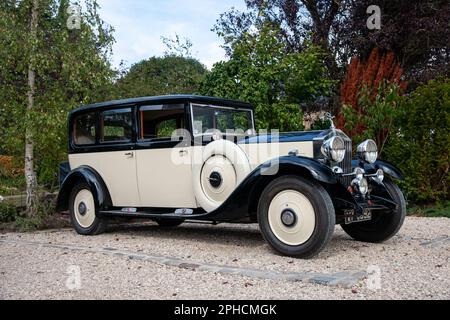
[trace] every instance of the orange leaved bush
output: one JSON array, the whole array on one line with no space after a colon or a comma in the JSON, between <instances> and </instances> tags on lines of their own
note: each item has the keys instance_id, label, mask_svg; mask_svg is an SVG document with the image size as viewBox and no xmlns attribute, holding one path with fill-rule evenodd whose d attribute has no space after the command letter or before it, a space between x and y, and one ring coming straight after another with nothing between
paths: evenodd
<instances>
[{"instance_id":1,"label":"orange leaved bush","mask_svg":"<svg viewBox=\"0 0 450 320\"><path fill-rule=\"evenodd\" d=\"M13 157L0 155L0 177L16 177L24 173L22 168L18 168L15 162Z\"/></svg>"},{"instance_id":2,"label":"orange leaved bush","mask_svg":"<svg viewBox=\"0 0 450 320\"><path fill-rule=\"evenodd\" d=\"M358 112L363 112L358 103L360 91L364 87L368 89L373 101L378 93L379 86L384 82L397 84L402 90L406 89L407 83L400 81L404 71L396 60L394 54L391 52L382 53L378 48L374 48L366 62L358 57L353 57L348 67L346 76L342 83L340 96L342 105L351 107ZM347 128L347 133L351 135L356 135L361 133L365 128L364 124L362 123L352 129L349 133ZM342 113L338 116L338 125L341 129L345 127L345 119Z\"/></svg>"}]
</instances>

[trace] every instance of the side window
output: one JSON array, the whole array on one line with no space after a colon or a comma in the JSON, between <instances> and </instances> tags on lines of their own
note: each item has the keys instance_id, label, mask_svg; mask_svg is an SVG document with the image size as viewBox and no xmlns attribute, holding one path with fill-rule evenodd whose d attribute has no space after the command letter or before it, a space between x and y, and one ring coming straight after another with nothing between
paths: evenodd
<instances>
[{"instance_id":1,"label":"side window","mask_svg":"<svg viewBox=\"0 0 450 320\"><path fill-rule=\"evenodd\" d=\"M76 145L80 146L87 145L91 145L95 144L96 140L96 113L89 113L87 114L81 115L75 118L73 132L73 140Z\"/></svg>"},{"instance_id":2,"label":"side window","mask_svg":"<svg viewBox=\"0 0 450 320\"><path fill-rule=\"evenodd\" d=\"M100 113L100 142L104 143L123 142L130 142L132 139L132 112L131 108L120 109L107 111Z\"/></svg>"},{"instance_id":3,"label":"side window","mask_svg":"<svg viewBox=\"0 0 450 320\"><path fill-rule=\"evenodd\" d=\"M175 104L173 105L162 105L142 106L140 109L140 140L167 139L171 139L173 132L179 129L185 129L185 120L184 105Z\"/></svg>"}]
</instances>

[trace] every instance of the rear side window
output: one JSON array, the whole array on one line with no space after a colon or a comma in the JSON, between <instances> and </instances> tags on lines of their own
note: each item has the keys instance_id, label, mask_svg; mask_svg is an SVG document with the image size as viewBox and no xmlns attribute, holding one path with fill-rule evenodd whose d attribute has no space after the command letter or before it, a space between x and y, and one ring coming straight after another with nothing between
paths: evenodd
<instances>
[{"instance_id":1,"label":"rear side window","mask_svg":"<svg viewBox=\"0 0 450 320\"><path fill-rule=\"evenodd\" d=\"M132 112L131 108L120 109L107 111L100 113L100 143L126 142L130 142L132 139Z\"/></svg>"},{"instance_id":2,"label":"rear side window","mask_svg":"<svg viewBox=\"0 0 450 320\"><path fill-rule=\"evenodd\" d=\"M166 140L170 140L174 132L177 130L185 128L185 113L183 104L169 104L163 105L142 106L140 109L140 133L139 140L155 140L161 139Z\"/></svg>"},{"instance_id":3,"label":"rear side window","mask_svg":"<svg viewBox=\"0 0 450 320\"><path fill-rule=\"evenodd\" d=\"M85 145L91 145L95 144L96 140L96 113L89 113L76 117L74 122L73 139L75 144L80 146Z\"/></svg>"}]
</instances>

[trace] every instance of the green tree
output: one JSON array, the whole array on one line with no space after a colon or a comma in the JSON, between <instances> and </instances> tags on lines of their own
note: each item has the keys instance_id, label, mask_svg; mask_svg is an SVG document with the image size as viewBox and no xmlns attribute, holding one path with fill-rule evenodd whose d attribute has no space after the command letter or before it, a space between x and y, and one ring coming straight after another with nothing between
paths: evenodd
<instances>
[{"instance_id":1,"label":"green tree","mask_svg":"<svg viewBox=\"0 0 450 320\"><path fill-rule=\"evenodd\" d=\"M309 44L301 53L290 52L286 49L286 44L278 27L270 23L264 23L256 33L245 33L240 40L233 43L229 61L218 63L214 65L212 72L207 75L201 90L203 94L242 100L249 102L256 106L256 115L258 128L286 130L298 130L303 128L303 115L300 105L314 100L321 96L328 95L334 83L325 78L324 54L316 47Z\"/></svg>"},{"instance_id":2,"label":"green tree","mask_svg":"<svg viewBox=\"0 0 450 320\"><path fill-rule=\"evenodd\" d=\"M0 132L2 139L1 152L7 154L24 158L28 175L35 171L39 182L47 184L54 181L58 162L66 157L66 133L67 113L76 106L102 99L110 89L115 74L110 66L109 59L113 41L112 28L106 26L97 14L98 6L95 0L84 0L85 11L80 11L79 26L75 24L71 27L71 17L78 10L70 11L68 0L28 0L16 1L8 0L0 3L0 61L2 66L0 70ZM28 190L35 194L34 186L29 183ZM27 144L27 155L25 156L25 144Z\"/></svg>"},{"instance_id":3,"label":"green tree","mask_svg":"<svg viewBox=\"0 0 450 320\"><path fill-rule=\"evenodd\" d=\"M130 69L124 76L117 81L113 97L116 98L127 98L141 96L150 96L170 94L190 94L198 92L200 84L207 72L206 68L196 59L175 54L168 54L163 57L153 57L135 64Z\"/></svg>"}]
</instances>

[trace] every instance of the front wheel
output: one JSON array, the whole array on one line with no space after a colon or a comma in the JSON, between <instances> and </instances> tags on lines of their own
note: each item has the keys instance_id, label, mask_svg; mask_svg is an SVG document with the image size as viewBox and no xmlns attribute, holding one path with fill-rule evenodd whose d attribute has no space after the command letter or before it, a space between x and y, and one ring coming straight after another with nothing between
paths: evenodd
<instances>
[{"instance_id":1,"label":"front wheel","mask_svg":"<svg viewBox=\"0 0 450 320\"><path fill-rule=\"evenodd\" d=\"M383 242L391 238L399 232L404 222L406 215L406 202L402 192L396 184L390 181L385 181L384 183L387 190L393 199L397 204L397 208L392 210L381 212L377 212L373 214L372 220L346 225L341 225L344 231L354 239L358 241L374 243L378 243Z\"/></svg>"},{"instance_id":2,"label":"front wheel","mask_svg":"<svg viewBox=\"0 0 450 320\"><path fill-rule=\"evenodd\" d=\"M78 183L73 189L70 195L69 202L69 207L71 222L78 234L85 235L96 235L102 233L104 230L107 222L97 216L97 206L96 208L94 197L88 185L84 183Z\"/></svg>"},{"instance_id":3,"label":"front wheel","mask_svg":"<svg viewBox=\"0 0 450 320\"><path fill-rule=\"evenodd\" d=\"M296 176L282 176L269 184L262 193L258 207L258 221L263 236L273 249L282 254L302 258L310 258L318 254L330 240L334 231L335 223L335 213L331 198L323 187L316 182Z\"/></svg>"}]
</instances>

